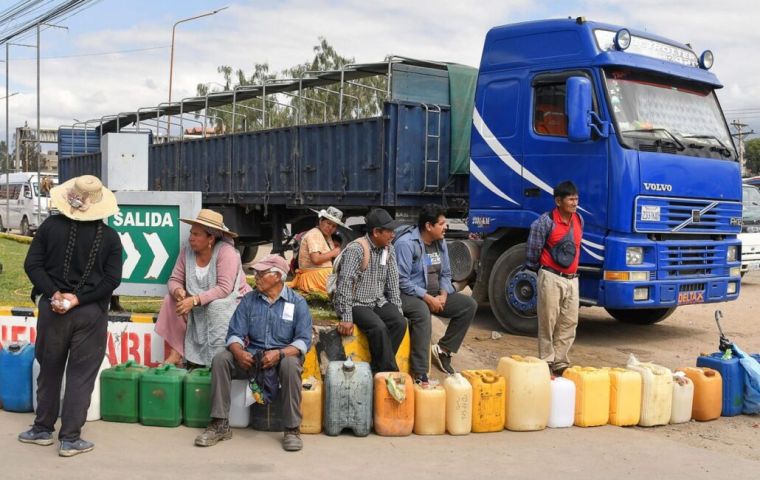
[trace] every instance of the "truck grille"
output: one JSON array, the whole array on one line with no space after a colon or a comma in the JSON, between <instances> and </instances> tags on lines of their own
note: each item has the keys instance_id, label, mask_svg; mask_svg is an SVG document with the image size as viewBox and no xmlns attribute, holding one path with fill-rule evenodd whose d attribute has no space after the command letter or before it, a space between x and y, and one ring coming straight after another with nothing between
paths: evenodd
<instances>
[{"instance_id":1,"label":"truck grille","mask_svg":"<svg viewBox=\"0 0 760 480\"><path fill-rule=\"evenodd\" d=\"M726 253L724 248L713 245L684 245L670 245L660 251L659 258L660 279L667 279L697 277L701 277L721 274L720 268L724 266Z\"/></svg>"},{"instance_id":2,"label":"truck grille","mask_svg":"<svg viewBox=\"0 0 760 480\"><path fill-rule=\"evenodd\" d=\"M662 197L641 196L636 199L635 208L634 231L644 233L667 233L704 234L732 234L739 233L741 229L742 202L695 199L686 199Z\"/></svg>"}]
</instances>

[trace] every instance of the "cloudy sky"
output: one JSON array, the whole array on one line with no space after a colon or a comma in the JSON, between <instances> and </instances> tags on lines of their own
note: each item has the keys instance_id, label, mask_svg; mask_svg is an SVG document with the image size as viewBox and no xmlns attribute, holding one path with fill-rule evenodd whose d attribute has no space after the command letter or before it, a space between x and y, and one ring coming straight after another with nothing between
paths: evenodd
<instances>
[{"instance_id":1,"label":"cloudy sky","mask_svg":"<svg viewBox=\"0 0 760 480\"><path fill-rule=\"evenodd\" d=\"M478 65L485 34L493 26L528 20L583 16L587 18L649 31L692 45L698 53L707 48L716 53L715 71L725 86L719 95L729 121L742 120L760 132L760 31L756 22L760 15L760 2L738 0L733 2L640 0L626 2L617 0L482 0L478 1L390 0L273 0L265 1L223 0L103 0L64 23L69 30L48 29L42 33L41 127L48 128L158 104L168 100L169 64L172 25L177 20L229 6L221 13L178 26L174 62L173 99L194 95L197 83L223 81L215 68L224 64L250 72L254 63L266 62L276 71L310 59L318 37L323 36L344 56L355 57L358 62L379 61L389 54ZM20 92L9 99L11 131L26 121L35 126L36 110L34 48L10 47L10 92ZM5 139L4 100L0 100L0 139ZM34 44L34 35L15 41ZM0 0L1 10L17 0ZM4 88L4 70L0 70L0 85Z\"/></svg>"}]
</instances>

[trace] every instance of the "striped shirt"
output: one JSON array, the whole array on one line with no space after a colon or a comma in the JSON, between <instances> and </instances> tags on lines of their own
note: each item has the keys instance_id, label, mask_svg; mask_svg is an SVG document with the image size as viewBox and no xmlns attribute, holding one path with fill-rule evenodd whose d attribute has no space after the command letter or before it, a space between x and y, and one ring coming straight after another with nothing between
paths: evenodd
<instances>
[{"instance_id":1,"label":"striped shirt","mask_svg":"<svg viewBox=\"0 0 760 480\"><path fill-rule=\"evenodd\" d=\"M352 310L353 306L380 307L391 301L401 312L398 269L393 244L384 248L376 247L368 236L370 248L370 259L367 269L362 272L361 266L364 253L361 245L356 242L351 242L342 254L333 302L336 311L343 322L353 322Z\"/></svg>"}]
</instances>

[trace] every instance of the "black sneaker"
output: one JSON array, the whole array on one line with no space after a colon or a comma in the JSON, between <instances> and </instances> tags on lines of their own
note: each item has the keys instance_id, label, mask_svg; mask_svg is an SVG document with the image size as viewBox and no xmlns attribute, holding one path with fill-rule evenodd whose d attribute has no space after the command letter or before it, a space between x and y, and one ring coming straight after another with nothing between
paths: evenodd
<instances>
[{"instance_id":1,"label":"black sneaker","mask_svg":"<svg viewBox=\"0 0 760 480\"><path fill-rule=\"evenodd\" d=\"M30 429L30 430L23 432L18 435L18 440L23 443L29 443L38 445L43 446L48 446L53 444L54 440L51 432L39 431L35 431L34 428Z\"/></svg>"},{"instance_id":2,"label":"black sneaker","mask_svg":"<svg viewBox=\"0 0 760 480\"><path fill-rule=\"evenodd\" d=\"M94 443L81 439L74 441L61 441L59 452L59 456L65 457L69 457L88 452L92 451L94 448Z\"/></svg>"},{"instance_id":3,"label":"black sneaker","mask_svg":"<svg viewBox=\"0 0 760 480\"><path fill-rule=\"evenodd\" d=\"M429 386L429 379L426 373L421 373L423 374L414 374L414 382L419 385L423 387L425 387Z\"/></svg>"},{"instance_id":4,"label":"black sneaker","mask_svg":"<svg viewBox=\"0 0 760 480\"><path fill-rule=\"evenodd\" d=\"M438 344L434 344L432 348L431 356L434 363L440 370L447 374L452 375L457 372L454 369L451 364L451 360L452 354L445 352Z\"/></svg>"}]
</instances>

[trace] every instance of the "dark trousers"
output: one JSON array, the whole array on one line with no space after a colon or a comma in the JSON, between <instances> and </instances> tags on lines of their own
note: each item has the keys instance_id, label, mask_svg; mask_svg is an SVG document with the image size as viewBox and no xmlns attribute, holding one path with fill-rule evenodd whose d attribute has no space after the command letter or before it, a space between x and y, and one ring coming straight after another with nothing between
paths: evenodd
<instances>
[{"instance_id":1,"label":"dark trousers","mask_svg":"<svg viewBox=\"0 0 760 480\"><path fill-rule=\"evenodd\" d=\"M253 369L245 370L236 363L231 352L225 349L215 355L212 361L212 400L211 417L225 419L229 418L231 383L231 379L250 379L254 374ZM282 396L282 411L283 425L285 429L292 429L299 428L302 420L301 403L301 392L302 384L301 377L303 369L303 357L288 356L277 364L278 372L281 388L278 394Z\"/></svg>"},{"instance_id":2,"label":"dark trousers","mask_svg":"<svg viewBox=\"0 0 760 480\"><path fill-rule=\"evenodd\" d=\"M108 317L100 305L93 303L76 307L63 315L52 312L48 299L42 298L39 303L35 356L40 365L37 389L38 404L34 426L35 431L53 432L60 408L60 389L65 368L66 374L66 387L61 416L61 427L58 438L62 441L74 441L80 438L81 429L85 422L95 381L106 351Z\"/></svg>"},{"instance_id":3,"label":"dark trousers","mask_svg":"<svg viewBox=\"0 0 760 480\"><path fill-rule=\"evenodd\" d=\"M431 313L427 304L418 297L401 294L403 310L410 323L411 351L410 366L412 373L420 374L429 372L430 346L432 332ZM453 353L458 351L477 310L477 303L472 297L459 293L448 295L444 310L436 315L450 318L448 326L444 335L438 342L440 346Z\"/></svg>"},{"instance_id":4,"label":"dark trousers","mask_svg":"<svg viewBox=\"0 0 760 480\"><path fill-rule=\"evenodd\" d=\"M371 368L373 373L384 372L395 372L399 370L395 359L396 353L405 335L407 323L405 318L394 304L388 302L382 307L373 307L356 306L352 307L353 320L357 327L367 336L371 357Z\"/></svg>"}]
</instances>

